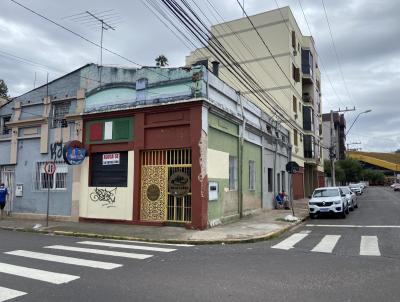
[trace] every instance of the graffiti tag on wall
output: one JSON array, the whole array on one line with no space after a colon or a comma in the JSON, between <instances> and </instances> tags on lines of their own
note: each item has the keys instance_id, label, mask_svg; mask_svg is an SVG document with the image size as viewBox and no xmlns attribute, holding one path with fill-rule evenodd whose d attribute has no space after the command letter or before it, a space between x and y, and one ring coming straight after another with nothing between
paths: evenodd
<instances>
[{"instance_id":1,"label":"graffiti tag on wall","mask_svg":"<svg viewBox=\"0 0 400 302\"><path fill-rule=\"evenodd\" d=\"M117 187L116 187L112 189L102 188L97 188L97 186L91 194L90 192L90 199L94 202L101 202L101 205L107 207L107 208L114 207L115 207L116 195Z\"/></svg>"},{"instance_id":2,"label":"graffiti tag on wall","mask_svg":"<svg viewBox=\"0 0 400 302\"><path fill-rule=\"evenodd\" d=\"M56 142L51 144L50 145L50 151L51 159L54 160L62 158L63 154L62 153L63 149L63 145L62 142Z\"/></svg>"}]
</instances>

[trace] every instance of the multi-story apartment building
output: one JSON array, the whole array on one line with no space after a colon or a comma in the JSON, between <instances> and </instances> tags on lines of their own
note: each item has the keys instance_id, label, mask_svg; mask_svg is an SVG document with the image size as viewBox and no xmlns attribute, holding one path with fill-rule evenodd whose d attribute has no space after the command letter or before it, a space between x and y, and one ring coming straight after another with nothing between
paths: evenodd
<instances>
[{"instance_id":1,"label":"multi-story apartment building","mask_svg":"<svg viewBox=\"0 0 400 302\"><path fill-rule=\"evenodd\" d=\"M323 184L324 180L323 176L322 151L321 143L322 137L321 112L321 80L317 54L313 38L309 36L303 36L289 7L274 10L251 16L252 25L247 18L243 18L211 26L212 39L217 39L232 56L235 61L257 82L263 93L269 95L268 105L260 101L259 96L245 88L228 70L226 64L220 64L219 77L275 117L274 122L283 125L290 133L292 147L291 158L300 165L300 170L293 178L294 199L302 198L309 195L316 186ZM217 60L207 48L201 48L192 52L186 59L186 64L190 65L207 62L208 67L214 67ZM285 117L274 115L274 109L278 109L283 112ZM273 171L277 177L279 171Z\"/></svg>"},{"instance_id":2,"label":"multi-story apartment building","mask_svg":"<svg viewBox=\"0 0 400 302\"><path fill-rule=\"evenodd\" d=\"M322 129L324 140L324 146L329 147L334 146L334 152L336 160L341 160L345 159L346 145L346 122L344 114L340 114L334 111L333 116L333 122L331 128L331 114L329 113L323 114L322 117L323 122ZM323 158L325 159L329 159L329 152L325 152ZM330 133L332 129L332 134Z\"/></svg>"}]
</instances>

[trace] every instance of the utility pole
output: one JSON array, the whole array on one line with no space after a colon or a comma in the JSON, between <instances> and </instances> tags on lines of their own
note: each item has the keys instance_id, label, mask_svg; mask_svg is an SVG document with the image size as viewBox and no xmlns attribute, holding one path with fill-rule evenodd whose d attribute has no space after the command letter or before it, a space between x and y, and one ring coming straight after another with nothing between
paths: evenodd
<instances>
[{"instance_id":1,"label":"utility pole","mask_svg":"<svg viewBox=\"0 0 400 302\"><path fill-rule=\"evenodd\" d=\"M331 164L332 186L336 186L335 173L335 162L337 153L336 150L336 134L334 137L334 123L333 119L334 113L338 114L344 112L355 111L356 109L355 107L351 108L346 108L344 109L340 109L336 111L331 110L330 113L330 135L331 143L329 149L329 156L331 163ZM335 142L334 140L335 137Z\"/></svg>"}]
</instances>

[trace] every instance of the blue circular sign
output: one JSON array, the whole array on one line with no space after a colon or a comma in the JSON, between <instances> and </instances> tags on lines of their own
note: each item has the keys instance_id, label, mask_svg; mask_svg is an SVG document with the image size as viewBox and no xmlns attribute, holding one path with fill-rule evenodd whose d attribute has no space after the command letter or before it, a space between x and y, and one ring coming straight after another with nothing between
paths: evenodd
<instances>
[{"instance_id":1,"label":"blue circular sign","mask_svg":"<svg viewBox=\"0 0 400 302\"><path fill-rule=\"evenodd\" d=\"M63 157L66 163L70 165L77 165L81 164L84 160L87 154L87 150L85 149L83 145L80 141L75 140L69 142L64 145L63 150Z\"/></svg>"}]
</instances>

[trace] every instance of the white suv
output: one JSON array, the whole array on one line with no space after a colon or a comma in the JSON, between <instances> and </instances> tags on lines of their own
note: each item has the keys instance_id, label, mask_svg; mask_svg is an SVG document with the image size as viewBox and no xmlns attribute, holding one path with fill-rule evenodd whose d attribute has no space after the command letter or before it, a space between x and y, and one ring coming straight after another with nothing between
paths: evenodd
<instances>
[{"instance_id":1,"label":"white suv","mask_svg":"<svg viewBox=\"0 0 400 302\"><path fill-rule=\"evenodd\" d=\"M348 202L346 198L346 194L338 187L322 187L314 190L313 194L310 198L308 208L309 206L309 210L310 218L315 218L315 216L321 213L330 213L339 214L341 218L346 218L346 216L349 212Z\"/></svg>"}]
</instances>

